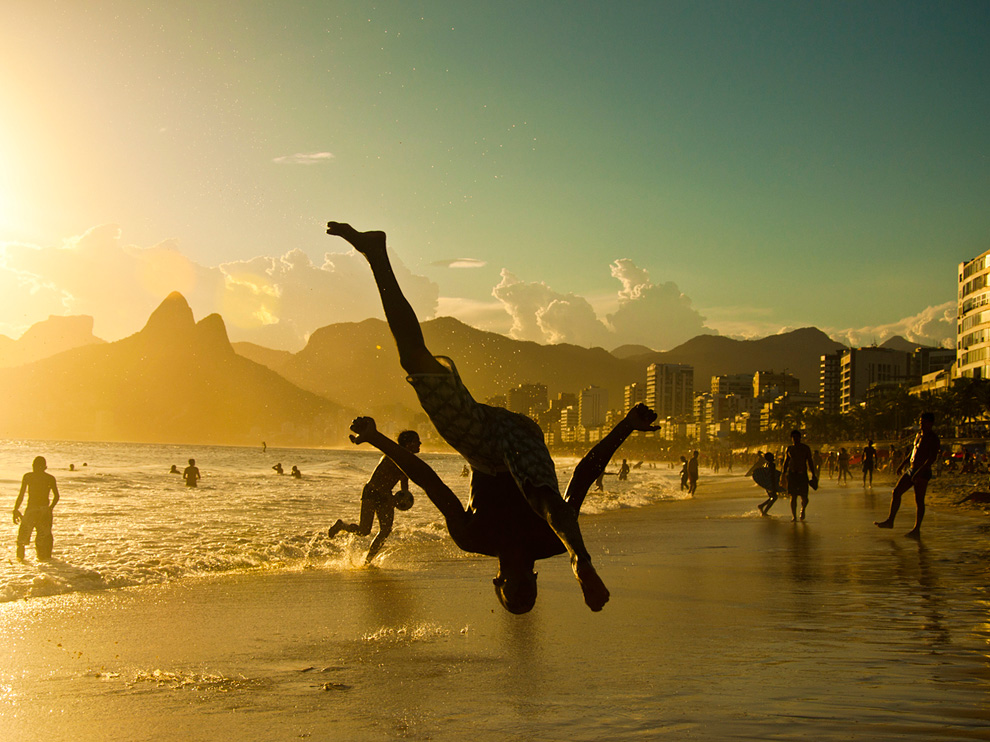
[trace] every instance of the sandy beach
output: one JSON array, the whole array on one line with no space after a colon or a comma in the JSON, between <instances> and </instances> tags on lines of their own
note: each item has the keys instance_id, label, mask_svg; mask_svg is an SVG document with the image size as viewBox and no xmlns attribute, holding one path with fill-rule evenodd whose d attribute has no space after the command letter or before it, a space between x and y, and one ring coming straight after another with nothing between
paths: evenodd
<instances>
[{"instance_id":1,"label":"sandy beach","mask_svg":"<svg viewBox=\"0 0 990 742\"><path fill-rule=\"evenodd\" d=\"M764 519L756 511L760 491L740 476L715 480L703 474L696 499L586 516L582 528L613 598L600 615L589 612L563 558L540 563L540 601L529 616L512 616L497 606L492 593L493 560L462 557L446 538L389 556L378 569L336 565L287 573L254 572L165 584L15 601L0 605L0 639L7 650L0 680L0 738L23 740L362 740L943 739L989 739L986 693L990 678L987 519L982 511L930 506L921 542L903 537L915 519L913 502L906 501L895 531L880 532L871 522L886 513L889 486L879 480L872 491L828 483L812 495L806 522L794 524L784 500Z\"/></svg>"}]
</instances>

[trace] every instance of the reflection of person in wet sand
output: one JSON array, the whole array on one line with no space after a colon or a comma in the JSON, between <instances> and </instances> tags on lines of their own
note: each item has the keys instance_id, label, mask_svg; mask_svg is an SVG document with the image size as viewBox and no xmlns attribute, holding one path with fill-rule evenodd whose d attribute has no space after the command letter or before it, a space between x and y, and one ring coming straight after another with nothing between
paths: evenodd
<instances>
[{"instance_id":1,"label":"reflection of person in wet sand","mask_svg":"<svg viewBox=\"0 0 990 742\"><path fill-rule=\"evenodd\" d=\"M537 593L535 561L564 553L567 549L561 538L552 530L545 517L535 511L520 492L473 486L467 509L429 465L377 431L373 418L362 417L355 420L351 427L355 434L350 437L354 443L370 443L395 461L414 483L421 487L444 517L451 539L464 551L497 557L500 569L493 582L499 601L510 613L525 613L533 607ZM656 414L641 404L634 407L576 466L562 501L576 519L589 488L625 439L633 432L655 430ZM601 605L596 609L586 595L585 601L595 610L600 610Z\"/></svg>"},{"instance_id":2,"label":"reflection of person in wet sand","mask_svg":"<svg viewBox=\"0 0 990 742\"><path fill-rule=\"evenodd\" d=\"M522 415L476 402L463 384L451 359L434 356L427 348L416 315L400 289L386 251L386 235L382 232L358 232L349 225L329 222L327 234L341 236L368 260L382 300L384 311L399 352L399 360L431 421L444 439L467 460L472 470L471 488L473 500L504 513L522 496L532 509L550 526L570 555L573 570L581 586L586 603L594 610L600 610L610 597L607 589L595 570L578 526L577 513L561 496L554 466L540 428L533 420ZM472 537L457 536L473 550L499 556L500 566L496 583L499 600L512 612L527 612L535 602L536 586L532 569L535 556L518 534L502 530L506 522L497 516L498 523L489 519L473 520ZM463 519L464 510L455 499L440 510L453 519L455 501Z\"/></svg>"},{"instance_id":3,"label":"reflection of person in wet sand","mask_svg":"<svg viewBox=\"0 0 990 742\"><path fill-rule=\"evenodd\" d=\"M45 457L39 456L33 460L32 471L24 474L13 512L13 522L19 525L16 554L19 561L25 558L25 547L30 541L32 531L35 531L35 549L39 560L50 560L53 544L52 526L54 508L60 498L55 477L46 472L47 464ZM26 491L28 495L28 501L23 514L19 511ZM49 503L49 493L53 497Z\"/></svg>"},{"instance_id":4,"label":"reflection of person in wet sand","mask_svg":"<svg viewBox=\"0 0 990 742\"><path fill-rule=\"evenodd\" d=\"M905 535L912 537L919 537L921 524L925 513L925 497L929 480L932 478L932 465L935 461L940 450L940 439L933 430L935 415L931 412L924 412L920 419L920 431L916 437L911 451L898 467L896 473L901 474L906 466L910 465L908 471L904 473L896 483L892 491L889 515L884 521L874 522L878 527L886 529L893 528L895 518L901 503L902 495L910 489L914 489L917 512L915 527Z\"/></svg>"},{"instance_id":5,"label":"reflection of person in wet sand","mask_svg":"<svg viewBox=\"0 0 990 742\"><path fill-rule=\"evenodd\" d=\"M797 499L801 499L800 519L804 521L807 504L810 482L817 482L813 485L817 488L818 472L815 470L811 448L802 442L802 434L800 430L793 430L791 434L792 444L786 448L781 471L781 486L785 487L790 499L792 515L792 521L797 521Z\"/></svg>"},{"instance_id":6,"label":"reflection of person in wet sand","mask_svg":"<svg viewBox=\"0 0 990 742\"><path fill-rule=\"evenodd\" d=\"M328 536L333 539L341 530L363 536L369 535L376 515L379 523L379 530L370 547L365 561L370 562L381 549L392 530L394 517L395 503L392 492L396 484L400 484L400 491L408 491L408 478L386 454L379 462L362 492L360 523L346 523L339 518L329 529ZM411 430L401 431L398 437L398 446L414 454L419 452L421 444L418 434Z\"/></svg>"},{"instance_id":7,"label":"reflection of person in wet sand","mask_svg":"<svg viewBox=\"0 0 990 742\"><path fill-rule=\"evenodd\" d=\"M198 487L198 482L201 477L199 469L195 466L195 459L189 459L188 461L189 465L185 469L182 475L185 481L186 487Z\"/></svg>"}]
</instances>

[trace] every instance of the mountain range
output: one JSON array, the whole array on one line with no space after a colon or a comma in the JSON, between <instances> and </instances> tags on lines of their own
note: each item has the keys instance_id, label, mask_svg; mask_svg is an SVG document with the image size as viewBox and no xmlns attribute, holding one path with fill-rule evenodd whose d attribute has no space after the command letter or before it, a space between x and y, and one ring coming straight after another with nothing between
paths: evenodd
<instances>
[{"instance_id":1,"label":"mountain range","mask_svg":"<svg viewBox=\"0 0 990 742\"><path fill-rule=\"evenodd\" d=\"M0 336L0 382L8 391L8 401L0 418L0 437L202 443L336 446L344 442L347 424L355 414L372 414L390 426L422 423L422 413L411 387L406 383L387 324L377 319L329 325L313 332L305 348L296 353L274 350L250 343L230 343L221 316L214 314L196 322L184 297L174 292L153 312L142 331L110 344L93 337L91 317L51 318L33 327L18 342ZM669 351L657 352L641 346L624 346L611 351L565 344L541 345L475 329L449 316L422 322L423 336L432 352L453 358L470 392L481 402L525 383L545 383L552 398L562 391L576 393L592 384L608 390L610 408L621 408L625 385L645 382L647 366L652 363L679 363L693 365L696 390L707 390L713 375L785 370L797 377L803 390L817 392L820 355L845 347L816 328L805 328L756 340L739 340L713 335L700 335ZM905 351L917 347L898 337L884 345Z\"/></svg>"}]
</instances>

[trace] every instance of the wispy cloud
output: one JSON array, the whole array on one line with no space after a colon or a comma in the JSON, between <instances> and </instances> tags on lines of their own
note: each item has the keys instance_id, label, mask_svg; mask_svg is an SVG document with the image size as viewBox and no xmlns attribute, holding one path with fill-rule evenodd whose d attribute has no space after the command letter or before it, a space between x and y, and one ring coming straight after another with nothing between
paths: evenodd
<instances>
[{"instance_id":1,"label":"wispy cloud","mask_svg":"<svg viewBox=\"0 0 990 742\"><path fill-rule=\"evenodd\" d=\"M329 152L316 152L314 153L298 153L274 158L272 161L278 164L287 164L310 165L328 162L334 159L334 155Z\"/></svg>"},{"instance_id":2,"label":"wispy cloud","mask_svg":"<svg viewBox=\"0 0 990 742\"><path fill-rule=\"evenodd\" d=\"M482 260L470 258L459 258L437 261L430 264L435 267L441 267L461 269L472 269L485 267L488 263Z\"/></svg>"}]
</instances>

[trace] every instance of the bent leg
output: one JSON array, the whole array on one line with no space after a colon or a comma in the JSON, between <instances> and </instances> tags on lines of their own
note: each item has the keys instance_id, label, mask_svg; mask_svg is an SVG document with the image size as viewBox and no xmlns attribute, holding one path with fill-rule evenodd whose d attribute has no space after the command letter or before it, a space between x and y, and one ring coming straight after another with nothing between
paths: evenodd
<instances>
[{"instance_id":1,"label":"bent leg","mask_svg":"<svg viewBox=\"0 0 990 742\"><path fill-rule=\"evenodd\" d=\"M392 531L394 518L394 508L390 505L378 507L377 512L380 529L370 546L369 551L365 559L366 563L370 562L378 553L384 545L386 540Z\"/></svg>"},{"instance_id":2,"label":"bent leg","mask_svg":"<svg viewBox=\"0 0 990 742\"><path fill-rule=\"evenodd\" d=\"M436 360L426 346L420 325L414 311L402 292L390 263L386 249L386 234L379 231L359 232L348 224L329 222L327 233L342 237L368 260L377 285L388 325L394 337L403 369L409 374L444 373L448 370Z\"/></svg>"},{"instance_id":3,"label":"bent leg","mask_svg":"<svg viewBox=\"0 0 990 742\"><path fill-rule=\"evenodd\" d=\"M895 485L891 495L891 500L888 518L883 521L875 522L876 526L887 529L892 528L895 520L896 515L899 510L903 493L912 487L913 483L909 475L904 473Z\"/></svg>"}]
</instances>

